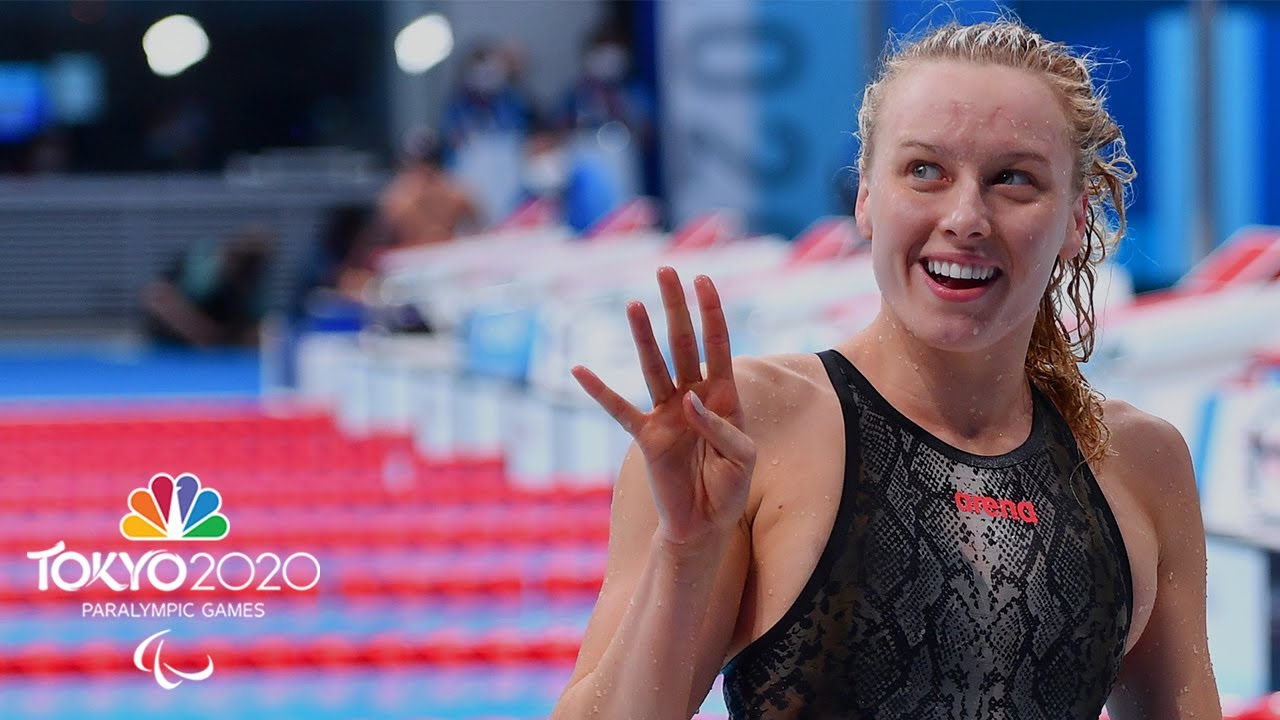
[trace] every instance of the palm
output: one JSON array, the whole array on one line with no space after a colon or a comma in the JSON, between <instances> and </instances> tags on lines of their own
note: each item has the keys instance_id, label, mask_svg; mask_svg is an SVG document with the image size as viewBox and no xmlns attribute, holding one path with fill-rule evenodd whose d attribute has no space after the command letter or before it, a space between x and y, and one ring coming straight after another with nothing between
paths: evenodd
<instances>
[{"instance_id":1,"label":"palm","mask_svg":"<svg viewBox=\"0 0 1280 720\"><path fill-rule=\"evenodd\" d=\"M675 543L694 540L733 525L744 511L754 459L754 446L743 431L743 416L733 375L726 324L716 291L709 278L698 278L697 287L707 358L705 378L700 366L696 339L682 288L674 270L663 267L658 276L666 313L676 375L673 382L656 342L645 308L638 302L629 305L627 313L654 408L646 414L625 401L584 368L574 368L574 374L587 392L607 410L634 438L645 459L660 525L659 530ZM704 417L696 413L695 395L708 410Z\"/></svg>"}]
</instances>

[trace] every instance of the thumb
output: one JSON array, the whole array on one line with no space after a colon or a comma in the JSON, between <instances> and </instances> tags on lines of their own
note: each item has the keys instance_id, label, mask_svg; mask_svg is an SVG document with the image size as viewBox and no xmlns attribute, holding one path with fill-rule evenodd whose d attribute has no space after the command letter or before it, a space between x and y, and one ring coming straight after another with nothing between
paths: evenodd
<instances>
[{"instance_id":1,"label":"thumb","mask_svg":"<svg viewBox=\"0 0 1280 720\"><path fill-rule=\"evenodd\" d=\"M738 466L748 469L754 466L756 456L754 443L748 435L724 418L707 409L694 391L688 391L685 395L683 404L686 416L692 426L715 450Z\"/></svg>"}]
</instances>

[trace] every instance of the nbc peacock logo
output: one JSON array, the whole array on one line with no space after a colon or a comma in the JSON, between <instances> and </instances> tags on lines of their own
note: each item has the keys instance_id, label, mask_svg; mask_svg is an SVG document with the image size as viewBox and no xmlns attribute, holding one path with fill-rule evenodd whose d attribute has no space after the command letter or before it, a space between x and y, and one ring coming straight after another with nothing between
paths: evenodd
<instances>
[{"instance_id":1,"label":"nbc peacock logo","mask_svg":"<svg viewBox=\"0 0 1280 720\"><path fill-rule=\"evenodd\" d=\"M213 541L224 539L229 531L229 520L220 511L222 498L216 489L203 487L198 477L190 473L183 473L176 479L165 473L158 473L151 478L148 487L133 489L128 498L129 513L120 520L120 531L126 539L137 541Z\"/></svg>"}]
</instances>

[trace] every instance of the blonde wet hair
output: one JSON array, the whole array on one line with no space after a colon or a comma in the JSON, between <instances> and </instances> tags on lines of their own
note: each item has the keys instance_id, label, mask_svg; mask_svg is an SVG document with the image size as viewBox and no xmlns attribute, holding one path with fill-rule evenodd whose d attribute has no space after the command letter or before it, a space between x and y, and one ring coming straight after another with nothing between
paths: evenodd
<instances>
[{"instance_id":1,"label":"blonde wet hair","mask_svg":"<svg viewBox=\"0 0 1280 720\"><path fill-rule=\"evenodd\" d=\"M1074 189L1086 193L1086 233L1080 252L1068 261L1056 260L1048 285L1040 303L1024 366L1031 381L1053 401L1068 423L1087 460L1094 461L1108 453L1110 434L1102 418L1102 396L1093 389L1077 365L1090 357L1094 347L1095 315L1093 296L1098 267L1124 234L1126 189L1135 176L1119 125L1105 108L1105 90L1093 80L1094 61L1059 42L1049 41L1016 20L1006 18L972 25L948 24L929 31L918 39L901 43L887 55L875 80L866 87L858 117L858 135L861 141L857 172L865 178L876 137L876 121L888 86L907 69L922 62L951 60L1007 67L1029 71L1041 76L1059 95L1068 124L1068 138L1075 150ZM1073 327L1061 316L1065 301L1075 322Z\"/></svg>"}]
</instances>

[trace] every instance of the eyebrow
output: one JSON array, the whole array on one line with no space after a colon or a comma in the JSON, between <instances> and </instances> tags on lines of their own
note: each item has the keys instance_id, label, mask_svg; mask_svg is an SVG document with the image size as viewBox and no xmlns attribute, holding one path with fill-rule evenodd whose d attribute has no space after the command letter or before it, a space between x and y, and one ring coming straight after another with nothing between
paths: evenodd
<instances>
[{"instance_id":1,"label":"eyebrow","mask_svg":"<svg viewBox=\"0 0 1280 720\"><path fill-rule=\"evenodd\" d=\"M1011 151L994 156L1000 163L1015 163L1021 161L1030 161L1047 165L1051 164L1047 157L1037 151L1024 149ZM918 148L939 156L950 154L940 146L919 140L905 140L899 144L899 148Z\"/></svg>"}]
</instances>

